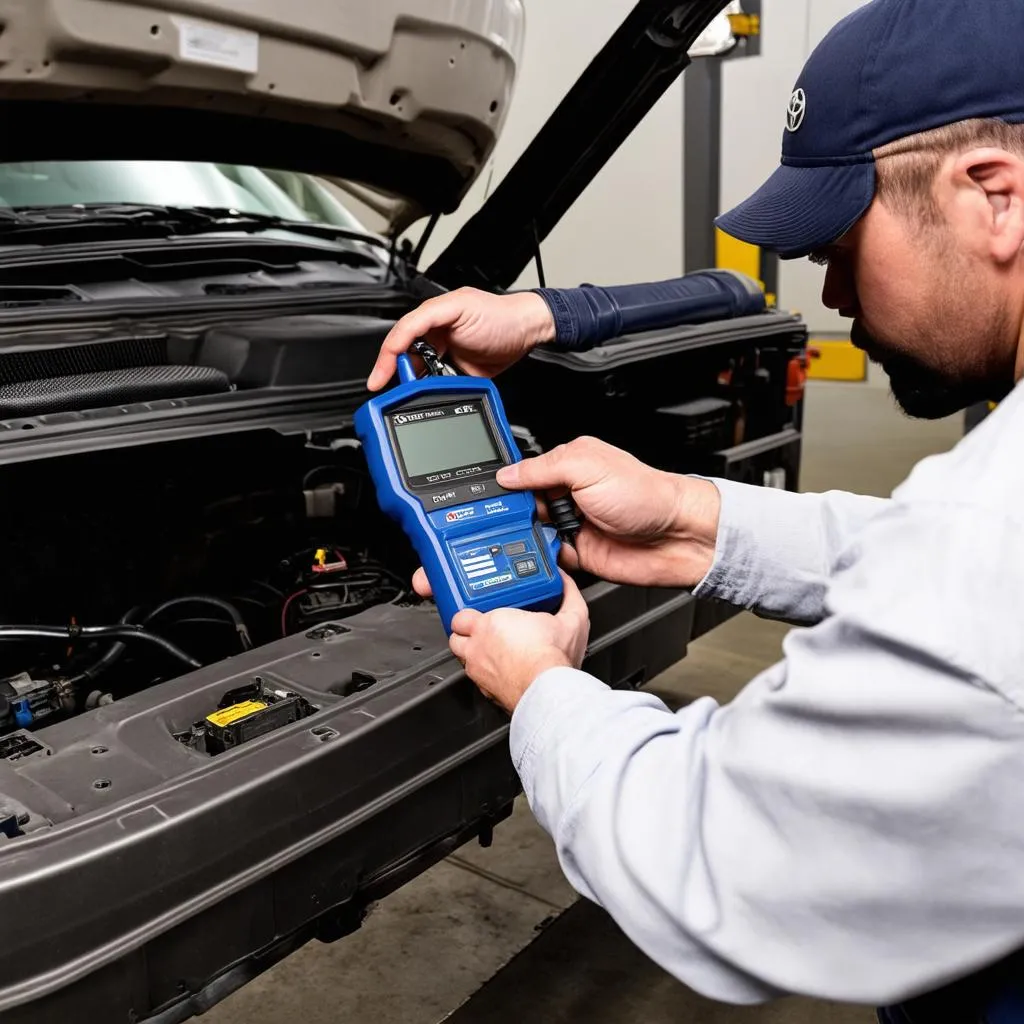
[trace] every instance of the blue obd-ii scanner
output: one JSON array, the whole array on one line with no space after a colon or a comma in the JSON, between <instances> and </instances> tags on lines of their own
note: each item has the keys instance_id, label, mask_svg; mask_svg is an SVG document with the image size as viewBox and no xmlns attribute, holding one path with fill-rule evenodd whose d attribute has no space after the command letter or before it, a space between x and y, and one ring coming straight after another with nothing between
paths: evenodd
<instances>
[{"instance_id":1,"label":"blue obd-ii scanner","mask_svg":"<svg viewBox=\"0 0 1024 1024\"><path fill-rule=\"evenodd\" d=\"M415 346L428 368L428 376L418 377L409 355L398 357L399 383L391 390L368 400L355 414L355 428L362 445L381 509L400 524L420 559L430 583L445 631L450 634L452 618L463 608L488 612L502 606L537 611L556 611L564 591L556 563L560 542L555 528L539 522L534 494L507 491L496 483L497 470L522 458L507 420L496 386L488 379L453 374L422 341Z\"/></svg>"}]
</instances>

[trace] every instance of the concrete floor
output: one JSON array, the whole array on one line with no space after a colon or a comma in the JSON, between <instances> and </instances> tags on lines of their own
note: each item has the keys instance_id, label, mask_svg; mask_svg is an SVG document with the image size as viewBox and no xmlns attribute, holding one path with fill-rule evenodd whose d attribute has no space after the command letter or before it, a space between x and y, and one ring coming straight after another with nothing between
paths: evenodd
<instances>
[{"instance_id":1,"label":"concrete floor","mask_svg":"<svg viewBox=\"0 0 1024 1024\"><path fill-rule=\"evenodd\" d=\"M513 1023L531 1015L548 1024L599 1024L635 1020L700 1024L868 1024L875 1019L871 1010L790 999L769 1007L741 1009L713 1004L689 992L631 947L601 911L576 898L560 872L549 841L521 802L513 818L498 828L491 849L466 847L378 905L360 932L333 945L310 944L213 1009L204 1019L214 1024L274 1024L291 1020L311 1024L431 1024L450 1017L451 1024ZM914 423L898 415L883 385L874 381L858 385L814 384L809 395L802 487L806 490L842 489L886 495L921 457L950 448L962 434L960 418L936 423ZM744 614L693 645L688 658L652 682L651 688L675 704L706 693L726 702L755 674L778 659L786 627Z\"/></svg>"}]
</instances>

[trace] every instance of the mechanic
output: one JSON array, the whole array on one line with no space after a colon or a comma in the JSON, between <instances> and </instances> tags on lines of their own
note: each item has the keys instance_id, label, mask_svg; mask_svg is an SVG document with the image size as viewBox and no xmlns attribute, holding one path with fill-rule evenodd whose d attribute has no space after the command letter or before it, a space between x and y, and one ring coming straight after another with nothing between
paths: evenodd
<instances>
[{"instance_id":1,"label":"mechanic","mask_svg":"<svg viewBox=\"0 0 1024 1024\"><path fill-rule=\"evenodd\" d=\"M556 616L507 610L459 615L450 646L482 691L512 713L511 748L530 806L555 841L564 872L579 892L604 907L645 954L692 988L721 1002L754 1003L793 993L878 1006L881 1021L1024 1021L1024 923L1024 634L1017 605L1024 597L1024 334L1024 8L1019 0L874 0L838 24L808 59L788 107L781 165L754 196L717 221L726 232L787 257L827 261L823 302L853 320L852 339L887 371L895 398L909 415L939 418L985 399L1002 404L950 452L921 462L889 500L842 493L802 494L658 472L606 444L586 437L500 472L506 488L570 488L587 522L563 563L624 584L681 587L805 627L787 636L782 659L724 707L705 697L673 713L652 694L614 691L578 669L589 634L586 604L572 583ZM473 374L494 375L540 344L584 347L606 334L623 302L640 303L671 283L623 288L540 289L499 296L463 289L429 300L396 323L367 384L381 389L395 370L395 356L423 335Z\"/></svg>"}]
</instances>

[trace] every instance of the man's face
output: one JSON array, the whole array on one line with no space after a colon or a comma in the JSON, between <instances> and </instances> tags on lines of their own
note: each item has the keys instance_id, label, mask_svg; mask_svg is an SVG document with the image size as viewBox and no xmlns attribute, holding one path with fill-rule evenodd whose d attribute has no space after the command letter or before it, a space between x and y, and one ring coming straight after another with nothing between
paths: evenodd
<instances>
[{"instance_id":1,"label":"man's face","mask_svg":"<svg viewBox=\"0 0 1024 1024\"><path fill-rule=\"evenodd\" d=\"M955 231L947 225L914 225L876 199L859 223L839 241L819 255L829 261L822 299L825 305L852 319L851 341L887 372L895 400L909 416L932 419L945 417L981 401L1003 399L1013 387L1017 337L1004 288L990 264L961 244Z\"/></svg>"}]
</instances>

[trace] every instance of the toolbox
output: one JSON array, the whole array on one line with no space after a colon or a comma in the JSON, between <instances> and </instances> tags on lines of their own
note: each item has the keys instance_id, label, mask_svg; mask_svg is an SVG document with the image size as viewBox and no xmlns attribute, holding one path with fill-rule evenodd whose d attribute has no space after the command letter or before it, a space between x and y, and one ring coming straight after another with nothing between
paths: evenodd
<instances>
[{"instance_id":1,"label":"toolbox","mask_svg":"<svg viewBox=\"0 0 1024 1024\"><path fill-rule=\"evenodd\" d=\"M511 422L528 422L539 446L545 450L583 435L593 436L627 450L648 464L672 472L712 475L791 490L798 490L803 399L808 337L806 325L799 316L771 310L759 315L622 336L585 352L565 352L543 345L497 379Z\"/></svg>"}]
</instances>

